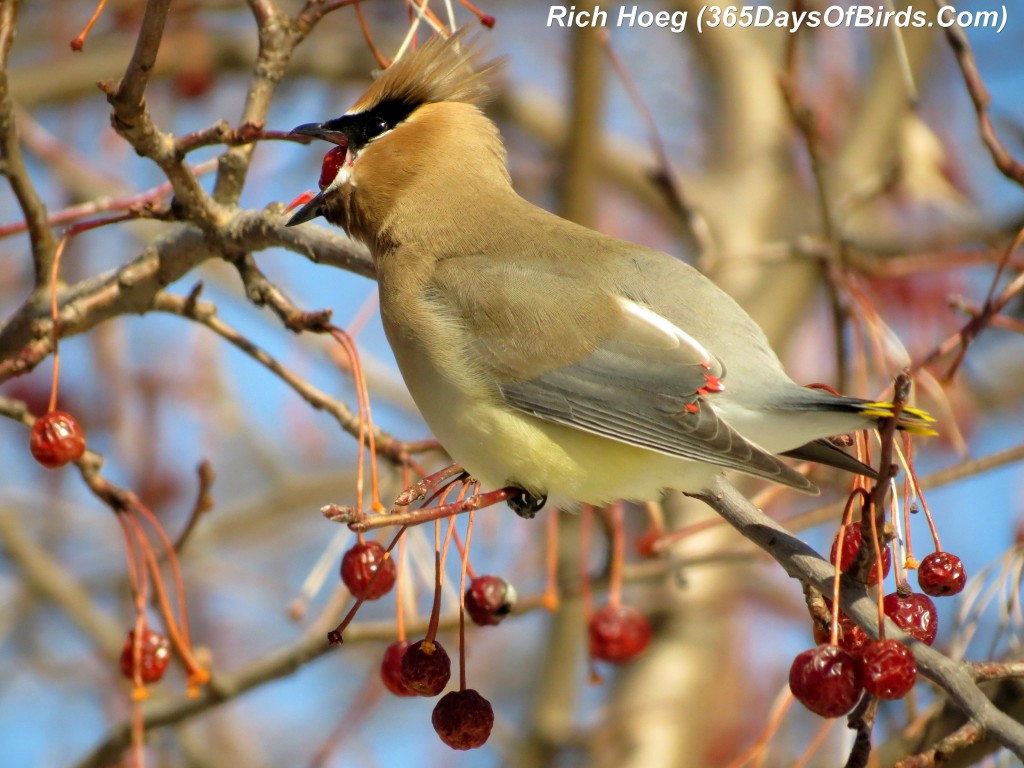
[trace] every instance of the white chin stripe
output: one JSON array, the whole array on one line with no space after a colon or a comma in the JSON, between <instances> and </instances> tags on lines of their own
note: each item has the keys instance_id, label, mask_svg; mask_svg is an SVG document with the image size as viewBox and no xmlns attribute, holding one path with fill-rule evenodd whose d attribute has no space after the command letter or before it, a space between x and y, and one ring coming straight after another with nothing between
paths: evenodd
<instances>
[{"instance_id":1,"label":"white chin stripe","mask_svg":"<svg viewBox=\"0 0 1024 768\"><path fill-rule=\"evenodd\" d=\"M325 195L351 181L351 166L357 156L354 154L345 158L345 162L340 167L333 181L321 193Z\"/></svg>"}]
</instances>

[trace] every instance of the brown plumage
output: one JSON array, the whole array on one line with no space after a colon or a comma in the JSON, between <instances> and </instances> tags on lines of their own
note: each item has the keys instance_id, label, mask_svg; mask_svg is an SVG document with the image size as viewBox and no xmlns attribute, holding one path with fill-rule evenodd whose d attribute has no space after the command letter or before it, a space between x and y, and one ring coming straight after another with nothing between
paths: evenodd
<instances>
[{"instance_id":1,"label":"brown plumage","mask_svg":"<svg viewBox=\"0 0 1024 768\"><path fill-rule=\"evenodd\" d=\"M498 130L478 106L487 98L486 75L478 54L456 39L436 39L385 71L348 113L328 122L300 126L296 131L345 145L348 158L332 183L290 220L297 224L321 214L369 246L378 267L383 324L407 385L431 428L454 458L488 486L520 486L535 503L551 493L560 499L602 503L618 498L652 499L665 486L700 492L714 473L729 467L813 492L813 486L774 454L794 449L854 471L870 471L819 438L872 425L892 407L801 388L788 378L760 329L734 301L691 267L665 254L596 233L555 216L521 199L512 187ZM905 411L904 427L926 431L927 414Z\"/></svg>"}]
</instances>

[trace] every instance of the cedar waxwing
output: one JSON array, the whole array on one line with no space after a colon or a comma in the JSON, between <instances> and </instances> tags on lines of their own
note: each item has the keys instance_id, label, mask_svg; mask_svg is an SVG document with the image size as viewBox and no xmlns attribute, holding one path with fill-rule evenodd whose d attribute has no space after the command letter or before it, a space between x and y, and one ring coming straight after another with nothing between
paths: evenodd
<instances>
[{"instance_id":1,"label":"cedar waxwing","mask_svg":"<svg viewBox=\"0 0 1024 768\"><path fill-rule=\"evenodd\" d=\"M385 70L347 114L326 122L299 126L294 132L337 143L325 159L320 193L289 220L291 226L321 215L367 245L376 263L383 324L405 382L428 424L450 455L487 488L517 487L524 492L509 505L528 516L548 499L601 504L618 499L652 500L665 488L702 492L716 473L730 468L814 493L816 487L775 455L783 453L870 475L871 470L821 438L872 427L892 412L892 405L839 396L795 384L786 374L761 330L737 303L695 269L669 255L591 231L530 204L512 189L501 135L479 106L487 99L489 70L456 36L433 39ZM931 434L929 415L909 407L902 412L900 428Z\"/></svg>"}]
</instances>

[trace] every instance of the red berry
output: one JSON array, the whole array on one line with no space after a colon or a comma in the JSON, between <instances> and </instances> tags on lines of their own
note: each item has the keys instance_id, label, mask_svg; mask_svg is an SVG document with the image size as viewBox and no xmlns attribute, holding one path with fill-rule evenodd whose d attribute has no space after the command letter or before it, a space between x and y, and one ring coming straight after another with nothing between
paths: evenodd
<instances>
[{"instance_id":1,"label":"red berry","mask_svg":"<svg viewBox=\"0 0 1024 768\"><path fill-rule=\"evenodd\" d=\"M428 697L436 696L444 689L450 678L450 658L439 642L428 643L425 639L409 646L401 658L401 680L409 690L418 695Z\"/></svg>"},{"instance_id":2,"label":"red berry","mask_svg":"<svg viewBox=\"0 0 1024 768\"><path fill-rule=\"evenodd\" d=\"M514 608L517 597L514 587L502 578L490 575L475 577L465 594L465 604L466 610L475 624L482 626L499 624Z\"/></svg>"},{"instance_id":3,"label":"red berry","mask_svg":"<svg viewBox=\"0 0 1024 768\"><path fill-rule=\"evenodd\" d=\"M958 594L963 590L967 578L961 559L955 555L942 551L929 554L921 562L918 569L918 582L921 589L925 594L938 597Z\"/></svg>"},{"instance_id":4,"label":"red berry","mask_svg":"<svg viewBox=\"0 0 1024 768\"><path fill-rule=\"evenodd\" d=\"M51 411L36 420L31 430L30 441L30 450L33 456L39 463L48 468L56 468L77 460L84 454L86 442L84 432L72 415L62 411Z\"/></svg>"},{"instance_id":5,"label":"red berry","mask_svg":"<svg viewBox=\"0 0 1024 768\"><path fill-rule=\"evenodd\" d=\"M905 696L913 687L916 681L917 667L915 659L907 646L893 638L884 640L867 642L861 657L863 685L868 692L885 699L899 699Z\"/></svg>"},{"instance_id":6,"label":"red berry","mask_svg":"<svg viewBox=\"0 0 1024 768\"><path fill-rule=\"evenodd\" d=\"M437 702L432 714L432 724L442 741L451 748L459 750L467 750L481 747L487 740L493 727L494 719L493 711L489 702L472 688L448 693Z\"/></svg>"},{"instance_id":7,"label":"red berry","mask_svg":"<svg viewBox=\"0 0 1024 768\"><path fill-rule=\"evenodd\" d=\"M844 573L848 571L855 561L859 552L861 544L861 522L854 522L844 526L845 530L843 537L843 549L839 570ZM883 547L882 552L883 576L887 576L891 568L891 552L889 547ZM872 567L868 573L867 585L877 585L879 581L875 565L876 558L871 556ZM837 560L837 550L839 538L838 533L833 540L830 557L830 561L835 565Z\"/></svg>"},{"instance_id":8,"label":"red berry","mask_svg":"<svg viewBox=\"0 0 1024 768\"><path fill-rule=\"evenodd\" d=\"M912 593L905 597L900 597L897 592L885 596L883 603L884 612L896 625L916 639L928 645L933 644L937 631L937 615L934 603L928 596L920 593Z\"/></svg>"},{"instance_id":9,"label":"red berry","mask_svg":"<svg viewBox=\"0 0 1024 768\"><path fill-rule=\"evenodd\" d=\"M410 642L402 640L391 643L386 649L381 664L381 678L386 688L393 694L400 697L412 697L417 695L415 691L410 690L402 680L401 673L402 660Z\"/></svg>"},{"instance_id":10,"label":"red berry","mask_svg":"<svg viewBox=\"0 0 1024 768\"><path fill-rule=\"evenodd\" d=\"M859 663L851 654L834 645L820 645L799 654L793 661L789 676L789 685L794 696L811 711L823 717L836 718L850 711L860 698L862 692Z\"/></svg>"},{"instance_id":11,"label":"red berry","mask_svg":"<svg viewBox=\"0 0 1024 768\"><path fill-rule=\"evenodd\" d=\"M868 635L840 609L838 616L839 629L837 635L837 642L839 646L855 657L859 657L865 644L870 641ZM830 633L816 624L813 628L813 636L816 643L823 644L830 642ZM831 603L826 598L826 604Z\"/></svg>"},{"instance_id":12,"label":"red berry","mask_svg":"<svg viewBox=\"0 0 1024 768\"><path fill-rule=\"evenodd\" d=\"M140 677L143 683L154 683L160 680L167 669L171 656L171 647L168 638L163 634L147 628L142 635L139 660L140 664ZM124 676L129 679L134 679L135 662L134 649L135 632L133 628L128 634L122 649L120 660L120 668Z\"/></svg>"},{"instance_id":13,"label":"red berry","mask_svg":"<svg viewBox=\"0 0 1024 768\"><path fill-rule=\"evenodd\" d=\"M319 187L321 191L327 188L334 181L345 162L347 150L347 146L338 145L331 148L325 155L323 160L319 182Z\"/></svg>"},{"instance_id":14,"label":"red berry","mask_svg":"<svg viewBox=\"0 0 1024 768\"><path fill-rule=\"evenodd\" d=\"M593 658L617 664L621 664L630 661L642 652L650 642L652 631L648 620L638 609L628 606L615 606L607 605L595 613L589 622L589 641L590 653Z\"/></svg>"},{"instance_id":15,"label":"red berry","mask_svg":"<svg viewBox=\"0 0 1024 768\"><path fill-rule=\"evenodd\" d=\"M385 557L385 549L373 540L356 544L343 555L340 572L342 580L354 596L368 600L376 600L389 592L395 584L397 573L394 562L389 556Z\"/></svg>"}]
</instances>

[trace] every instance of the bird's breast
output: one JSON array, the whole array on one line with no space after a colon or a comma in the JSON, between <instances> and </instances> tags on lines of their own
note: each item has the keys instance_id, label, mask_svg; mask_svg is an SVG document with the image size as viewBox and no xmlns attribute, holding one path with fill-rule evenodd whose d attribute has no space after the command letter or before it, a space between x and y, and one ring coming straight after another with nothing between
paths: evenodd
<instances>
[{"instance_id":1,"label":"bird's breast","mask_svg":"<svg viewBox=\"0 0 1024 768\"><path fill-rule=\"evenodd\" d=\"M550 498L551 503L563 505L573 502L604 504L620 498L644 500L656 498L664 487L703 489L713 469L538 419L503 404L488 383L477 378L469 361L441 363L412 336L384 324L404 380L428 426L450 455L489 490L514 485Z\"/></svg>"}]
</instances>

